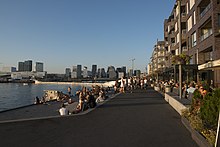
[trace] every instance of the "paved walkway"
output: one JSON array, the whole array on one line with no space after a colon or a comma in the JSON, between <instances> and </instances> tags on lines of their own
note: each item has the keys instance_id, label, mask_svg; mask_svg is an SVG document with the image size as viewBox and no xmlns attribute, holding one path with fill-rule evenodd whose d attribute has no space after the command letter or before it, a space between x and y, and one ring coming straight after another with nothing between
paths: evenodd
<instances>
[{"instance_id":1,"label":"paved walkway","mask_svg":"<svg viewBox=\"0 0 220 147\"><path fill-rule=\"evenodd\" d=\"M151 89L145 90L137 90L131 94L129 93L121 94L117 96L98 108L84 115L62 117L45 119L6 123L0 123L0 135L1 141L0 145L9 147L13 146L41 146L39 147L48 146L83 147L100 147L98 146L107 147L197 147L196 143L191 138L190 134L182 124L179 115L170 105L166 103L161 94Z\"/></svg>"}]
</instances>

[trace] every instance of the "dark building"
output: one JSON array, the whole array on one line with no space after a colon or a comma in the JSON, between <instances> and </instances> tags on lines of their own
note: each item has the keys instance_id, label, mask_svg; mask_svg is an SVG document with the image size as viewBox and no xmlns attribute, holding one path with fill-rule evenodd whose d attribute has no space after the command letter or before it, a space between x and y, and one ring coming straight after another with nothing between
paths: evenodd
<instances>
[{"instance_id":1,"label":"dark building","mask_svg":"<svg viewBox=\"0 0 220 147\"><path fill-rule=\"evenodd\" d=\"M71 69L70 68L66 68L65 71L65 76L68 78L72 77L71 76Z\"/></svg>"},{"instance_id":2,"label":"dark building","mask_svg":"<svg viewBox=\"0 0 220 147\"><path fill-rule=\"evenodd\" d=\"M82 78L82 65L77 65L77 78Z\"/></svg>"},{"instance_id":3,"label":"dark building","mask_svg":"<svg viewBox=\"0 0 220 147\"><path fill-rule=\"evenodd\" d=\"M32 60L26 60L28 61L20 62L18 64L18 71L32 71Z\"/></svg>"},{"instance_id":4,"label":"dark building","mask_svg":"<svg viewBox=\"0 0 220 147\"><path fill-rule=\"evenodd\" d=\"M36 62L36 72L43 72L43 63L39 62Z\"/></svg>"},{"instance_id":5,"label":"dark building","mask_svg":"<svg viewBox=\"0 0 220 147\"><path fill-rule=\"evenodd\" d=\"M97 73L97 65L92 65L92 78L96 77Z\"/></svg>"},{"instance_id":6,"label":"dark building","mask_svg":"<svg viewBox=\"0 0 220 147\"><path fill-rule=\"evenodd\" d=\"M32 71L32 61L30 60L26 61L24 63L24 71Z\"/></svg>"},{"instance_id":7,"label":"dark building","mask_svg":"<svg viewBox=\"0 0 220 147\"><path fill-rule=\"evenodd\" d=\"M24 71L24 62L18 62L18 71Z\"/></svg>"}]
</instances>

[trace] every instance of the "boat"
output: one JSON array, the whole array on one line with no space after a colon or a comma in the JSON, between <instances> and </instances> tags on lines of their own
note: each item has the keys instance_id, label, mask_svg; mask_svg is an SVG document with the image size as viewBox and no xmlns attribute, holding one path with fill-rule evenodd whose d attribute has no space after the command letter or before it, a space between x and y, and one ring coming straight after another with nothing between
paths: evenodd
<instances>
[{"instance_id":1,"label":"boat","mask_svg":"<svg viewBox=\"0 0 220 147\"><path fill-rule=\"evenodd\" d=\"M27 86L29 84L27 83L23 83L23 86Z\"/></svg>"}]
</instances>

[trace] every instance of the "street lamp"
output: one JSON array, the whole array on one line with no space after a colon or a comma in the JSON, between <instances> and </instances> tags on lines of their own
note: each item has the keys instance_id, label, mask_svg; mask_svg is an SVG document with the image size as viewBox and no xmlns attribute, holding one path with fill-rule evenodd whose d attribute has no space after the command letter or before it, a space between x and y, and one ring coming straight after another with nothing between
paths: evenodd
<instances>
[{"instance_id":1,"label":"street lamp","mask_svg":"<svg viewBox=\"0 0 220 147\"><path fill-rule=\"evenodd\" d=\"M177 0L178 12L178 23L179 37L179 54L182 54L182 39L181 24L181 0ZM182 66L183 65L179 64L179 97L181 100L182 96Z\"/></svg>"}]
</instances>

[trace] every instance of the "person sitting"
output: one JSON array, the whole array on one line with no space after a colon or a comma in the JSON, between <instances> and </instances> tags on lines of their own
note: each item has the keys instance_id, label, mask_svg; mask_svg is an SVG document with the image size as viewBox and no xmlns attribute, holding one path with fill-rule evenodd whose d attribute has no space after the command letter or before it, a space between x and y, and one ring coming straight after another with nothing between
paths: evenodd
<instances>
[{"instance_id":1,"label":"person sitting","mask_svg":"<svg viewBox=\"0 0 220 147\"><path fill-rule=\"evenodd\" d=\"M96 103L99 103L104 101L104 92L101 90L99 93L99 95L97 99L96 98Z\"/></svg>"},{"instance_id":2,"label":"person sitting","mask_svg":"<svg viewBox=\"0 0 220 147\"><path fill-rule=\"evenodd\" d=\"M94 96L94 94L93 96L91 92L88 92L87 97L86 95L87 103L88 107L90 108L94 108L96 106L96 102Z\"/></svg>"},{"instance_id":3,"label":"person sitting","mask_svg":"<svg viewBox=\"0 0 220 147\"><path fill-rule=\"evenodd\" d=\"M68 110L66 108L64 103L62 103L61 108L59 110L60 115L63 116L68 115Z\"/></svg>"},{"instance_id":4,"label":"person sitting","mask_svg":"<svg viewBox=\"0 0 220 147\"><path fill-rule=\"evenodd\" d=\"M85 98L82 91L81 93L80 91L79 96L79 102L76 109L76 112L79 112L84 110L84 100Z\"/></svg>"},{"instance_id":5,"label":"person sitting","mask_svg":"<svg viewBox=\"0 0 220 147\"><path fill-rule=\"evenodd\" d=\"M34 104L40 104L40 100L38 96L36 96Z\"/></svg>"},{"instance_id":6,"label":"person sitting","mask_svg":"<svg viewBox=\"0 0 220 147\"><path fill-rule=\"evenodd\" d=\"M193 94L196 89L194 83L192 83L194 82L190 83L188 90L187 88L188 97L186 97L190 100L192 100Z\"/></svg>"}]
</instances>

